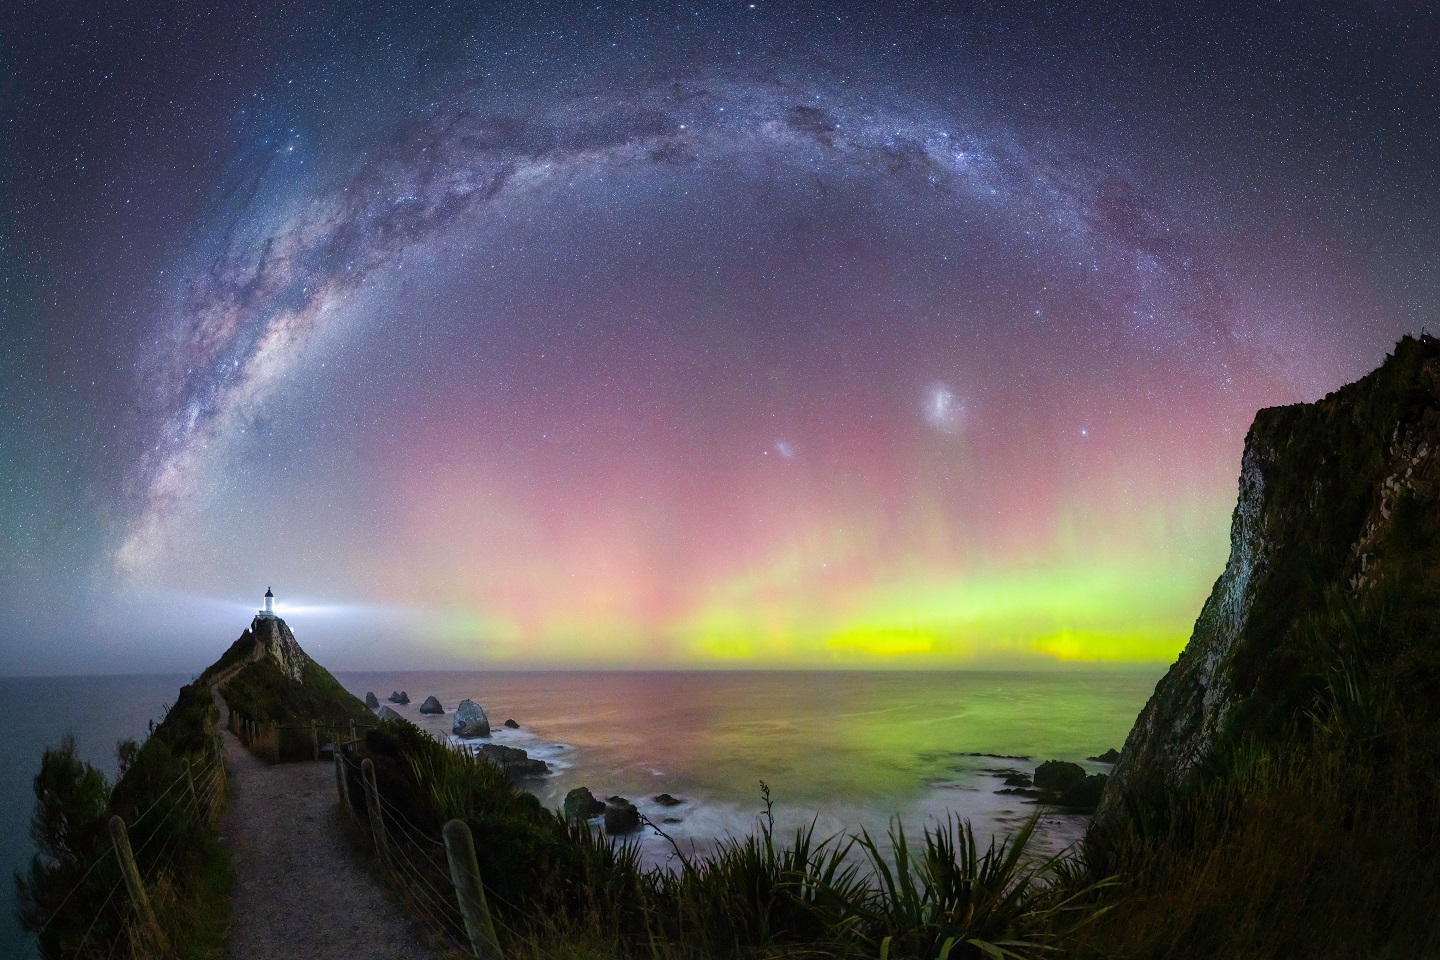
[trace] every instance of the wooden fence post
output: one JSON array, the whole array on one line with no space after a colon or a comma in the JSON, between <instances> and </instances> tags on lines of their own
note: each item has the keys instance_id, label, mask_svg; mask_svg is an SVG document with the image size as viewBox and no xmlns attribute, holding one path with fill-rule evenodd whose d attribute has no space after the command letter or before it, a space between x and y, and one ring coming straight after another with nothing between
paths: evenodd
<instances>
[{"instance_id":1,"label":"wooden fence post","mask_svg":"<svg viewBox=\"0 0 1440 960\"><path fill-rule=\"evenodd\" d=\"M320 757L319 741L317 725L317 721L312 718L310 725L310 735L312 750L312 761L318 761Z\"/></svg>"},{"instance_id":2,"label":"wooden fence post","mask_svg":"<svg viewBox=\"0 0 1440 960\"><path fill-rule=\"evenodd\" d=\"M134 908L141 921L144 939L148 941L154 953L160 953L163 939L136 864L125 824L121 817L114 815L109 822L109 830L124 880Z\"/></svg>"},{"instance_id":3,"label":"wooden fence post","mask_svg":"<svg viewBox=\"0 0 1440 960\"><path fill-rule=\"evenodd\" d=\"M196 792L191 761L187 757L183 762L184 773L187 783L188 792L192 803L194 803L198 813L198 797Z\"/></svg>"},{"instance_id":4,"label":"wooden fence post","mask_svg":"<svg viewBox=\"0 0 1440 960\"><path fill-rule=\"evenodd\" d=\"M492 919L481 881L471 832L467 824L459 820L449 820L442 829L452 881L456 889L457 899L474 956L479 960L502 960Z\"/></svg>"},{"instance_id":5,"label":"wooden fence post","mask_svg":"<svg viewBox=\"0 0 1440 960\"><path fill-rule=\"evenodd\" d=\"M383 859L388 862L389 858L388 846L373 763L371 759L367 758L362 761L362 774L365 781L367 796L367 807L375 844Z\"/></svg>"},{"instance_id":6,"label":"wooden fence post","mask_svg":"<svg viewBox=\"0 0 1440 960\"><path fill-rule=\"evenodd\" d=\"M349 722L349 738L352 742L357 739L356 724L353 718Z\"/></svg>"}]
</instances>

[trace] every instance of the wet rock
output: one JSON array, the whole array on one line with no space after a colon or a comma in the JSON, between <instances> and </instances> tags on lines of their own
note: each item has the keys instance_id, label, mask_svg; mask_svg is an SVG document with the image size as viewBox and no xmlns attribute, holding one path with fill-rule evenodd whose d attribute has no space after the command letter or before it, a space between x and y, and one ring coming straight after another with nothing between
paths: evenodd
<instances>
[{"instance_id":1,"label":"wet rock","mask_svg":"<svg viewBox=\"0 0 1440 960\"><path fill-rule=\"evenodd\" d=\"M461 701L456 709L452 723L452 733L462 738L487 738L491 736L490 724L483 708L472 700L467 698Z\"/></svg>"},{"instance_id":2,"label":"wet rock","mask_svg":"<svg viewBox=\"0 0 1440 960\"><path fill-rule=\"evenodd\" d=\"M377 716L381 721L400 720L404 720L403 716L389 706L383 705L375 712Z\"/></svg>"},{"instance_id":3,"label":"wet rock","mask_svg":"<svg viewBox=\"0 0 1440 960\"><path fill-rule=\"evenodd\" d=\"M513 729L519 729L520 725L513 719L506 719L503 724L506 728Z\"/></svg>"},{"instance_id":4,"label":"wet rock","mask_svg":"<svg viewBox=\"0 0 1440 960\"><path fill-rule=\"evenodd\" d=\"M373 710L380 706L380 702L374 692L372 691L365 694L365 703L367 707Z\"/></svg>"},{"instance_id":5,"label":"wet rock","mask_svg":"<svg viewBox=\"0 0 1440 960\"><path fill-rule=\"evenodd\" d=\"M1092 810L1097 807L1101 799L1108 777L1103 774L1095 774L1074 782L1061 791L1057 803L1062 806Z\"/></svg>"},{"instance_id":6,"label":"wet rock","mask_svg":"<svg viewBox=\"0 0 1440 960\"><path fill-rule=\"evenodd\" d=\"M638 811L630 801L623 797L613 796L607 800L604 812L604 828L606 833L611 835L628 834L637 830L641 827Z\"/></svg>"},{"instance_id":7,"label":"wet rock","mask_svg":"<svg viewBox=\"0 0 1440 960\"><path fill-rule=\"evenodd\" d=\"M389 701L399 704L410 704L410 699L405 691L392 691L392 693L388 698Z\"/></svg>"},{"instance_id":8,"label":"wet rock","mask_svg":"<svg viewBox=\"0 0 1440 960\"><path fill-rule=\"evenodd\" d=\"M524 749L492 744L485 744L480 747L480 757L501 768L507 777L512 780L545 775L549 773L548 765L542 760L530 758Z\"/></svg>"},{"instance_id":9,"label":"wet rock","mask_svg":"<svg viewBox=\"0 0 1440 960\"><path fill-rule=\"evenodd\" d=\"M653 798L654 802L667 807L671 807L680 805L685 802L667 793L663 793Z\"/></svg>"},{"instance_id":10,"label":"wet rock","mask_svg":"<svg viewBox=\"0 0 1440 960\"><path fill-rule=\"evenodd\" d=\"M1112 748L1097 756L1088 757L1087 760L1110 764L1114 764L1119 760L1120 754L1118 750Z\"/></svg>"},{"instance_id":11,"label":"wet rock","mask_svg":"<svg viewBox=\"0 0 1440 960\"><path fill-rule=\"evenodd\" d=\"M663 823L670 824L678 824L683 822L682 818L674 817L667 817L663 819Z\"/></svg>"},{"instance_id":12,"label":"wet rock","mask_svg":"<svg viewBox=\"0 0 1440 960\"><path fill-rule=\"evenodd\" d=\"M563 807L566 818L573 820L586 820L605 814L606 804L594 796L592 792L586 787L578 787L568 792L565 798Z\"/></svg>"},{"instance_id":13,"label":"wet rock","mask_svg":"<svg viewBox=\"0 0 1440 960\"><path fill-rule=\"evenodd\" d=\"M444 714L444 708L438 698L432 695L427 698L419 709L419 712L423 714Z\"/></svg>"},{"instance_id":14,"label":"wet rock","mask_svg":"<svg viewBox=\"0 0 1440 960\"><path fill-rule=\"evenodd\" d=\"M1025 774L1017 773L1005 777L1003 782L1006 786L1013 787L1023 787L1027 788L1032 787L1033 783L1031 777Z\"/></svg>"},{"instance_id":15,"label":"wet rock","mask_svg":"<svg viewBox=\"0 0 1440 960\"><path fill-rule=\"evenodd\" d=\"M1042 790L1055 791L1062 791L1073 783L1083 780L1086 776L1085 770L1077 764L1065 761L1051 760L1043 763L1036 768L1033 778L1034 786Z\"/></svg>"}]
</instances>

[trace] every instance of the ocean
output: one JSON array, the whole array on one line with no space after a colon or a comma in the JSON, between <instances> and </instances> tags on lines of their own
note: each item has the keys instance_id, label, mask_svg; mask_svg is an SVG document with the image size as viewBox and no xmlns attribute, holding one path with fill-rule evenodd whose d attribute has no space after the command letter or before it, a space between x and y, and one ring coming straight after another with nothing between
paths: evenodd
<instances>
[{"instance_id":1,"label":"ocean","mask_svg":"<svg viewBox=\"0 0 1440 960\"><path fill-rule=\"evenodd\" d=\"M635 672L488 671L335 673L357 697L373 690L383 703L392 691L405 690L412 703L392 707L439 737L449 737L451 714L462 697L480 702L491 720L494 743L522 747L551 766L552 774L528 784L545 804L558 808L569 789L586 785L598 796L623 795L658 823L688 852L705 853L720 838L752 831L762 808L760 780L770 785L778 829L788 831L815 821L819 834L865 830L882 835L894 820L912 832L949 815L969 817L981 837L1011 830L1036 810L1019 797L997 794L1005 770L1031 770L1044 759L1073 760L1098 773L1109 768L1083 759L1119 747L1164 669L1090 669L1062 672ZM33 852L27 829L34 799L30 787L42 750L72 731L85 758L113 777L117 739L143 736L187 676L0 679L0 692L10 704L23 704L0 747L6 775L0 782L0 865L6 877L24 868ZM30 959L35 953L15 922L13 883L5 882L0 923L0 956ZM1086 817L1051 813L1041 821L1041 844L1056 851L1082 836ZM662 865L673 855L668 840L644 833L637 838L647 861ZM418 706L432 694L447 708L444 716L421 715ZM652 799L663 792L684 801L671 808ZM513 717L519 730L502 726Z\"/></svg>"}]
</instances>

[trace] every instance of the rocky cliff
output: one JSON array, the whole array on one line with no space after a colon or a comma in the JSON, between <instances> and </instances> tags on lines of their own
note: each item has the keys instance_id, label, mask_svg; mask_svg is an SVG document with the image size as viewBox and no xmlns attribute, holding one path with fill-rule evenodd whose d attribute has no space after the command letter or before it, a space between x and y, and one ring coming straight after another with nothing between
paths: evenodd
<instances>
[{"instance_id":1,"label":"rocky cliff","mask_svg":"<svg viewBox=\"0 0 1440 960\"><path fill-rule=\"evenodd\" d=\"M284 675L297 682L301 682L306 666L315 663L299 645L287 623L278 617L257 616L252 622L250 629L258 654L272 659Z\"/></svg>"},{"instance_id":2,"label":"rocky cliff","mask_svg":"<svg viewBox=\"0 0 1440 960\"><path fill-rule=\"evenodd\" d=\"M1316 402L1261 410L1247 435L1231 529L1231 555L1201 612L1187 646L1158 685L1128 737L1097 816L1103 821L1128 801L1186 783L1244 737L1274 738L1300 721L1315 696L1326 650L1315 641L1318 619L1341 603L1360 603L1378 587L1387 587L1404 607L1407 595L1433 590L1440 567L1436 533L1440 526L1440 340L1406 337L1378 370ZM1410 675L1417 704L1437 678ZM1408 633L1406 643L1430 644L1428 629Z\"/></svg>"},{"instance_id":3,"label":"rocky cliff","mask_svg":"<svg viewBox=\"0 0 1440 960\"><path fill-rule=\"evenodd\" d=\"M301 648L292 631L283 619L261 615L254 618L250 625L218 661L202 674L203 683L221 685L231 706L258 720L282 722L313 719L329 722L340 722L353 718L369 719L371 715L364 703L350 693Z\"/></svg>"}]
</instances>

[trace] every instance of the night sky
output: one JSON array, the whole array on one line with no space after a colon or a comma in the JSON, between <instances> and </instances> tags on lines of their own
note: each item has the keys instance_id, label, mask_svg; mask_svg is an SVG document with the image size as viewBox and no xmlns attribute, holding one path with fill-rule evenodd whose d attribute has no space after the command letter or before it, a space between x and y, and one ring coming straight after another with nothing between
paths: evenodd
<instances>
[{"instance_id":1,"label":"night sky","mask_svg":"<svg viewBox=\"0 0 1440 960\"><path fill-rule=\"evenodd\" d=\"M1440 18L1415 3L1139 4L480 3L461 4L21 3L0 14L0 465L0 674L203 668L239 631L269 585L305 646L334 668L449 665L740 666L1038 666L1173 659L1224 561L1243 435L1257 407L1314 399L1374 367L1401 333L1440 328Z\"/></svg>"}]
</instances>

